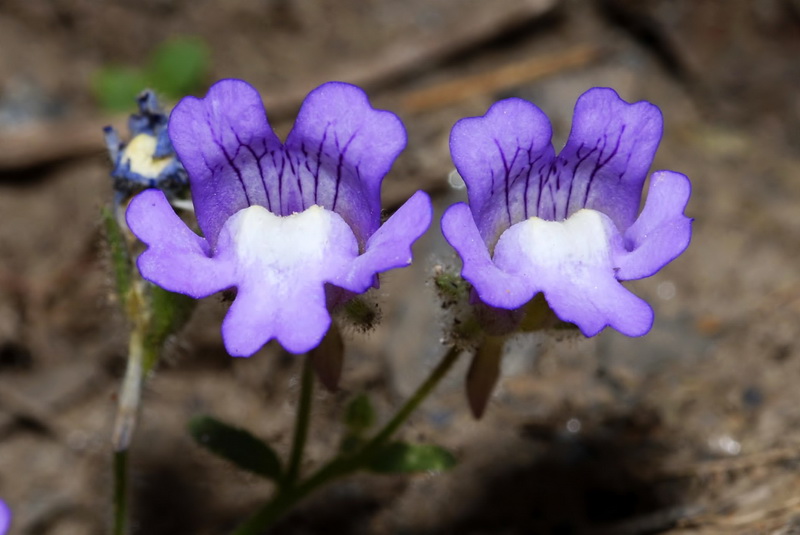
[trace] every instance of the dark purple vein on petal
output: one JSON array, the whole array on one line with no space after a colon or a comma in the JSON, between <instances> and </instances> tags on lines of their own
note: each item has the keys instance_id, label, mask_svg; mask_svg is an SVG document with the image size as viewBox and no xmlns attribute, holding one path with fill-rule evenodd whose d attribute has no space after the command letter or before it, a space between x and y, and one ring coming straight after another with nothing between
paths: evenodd
<instances>
[{"instance_id":1,"label":"dark purple vein on petal","mask_svg":"<svg viewBox=\"0 0 800 535\"><path fill-rule=\"evenodd\" d=\"M345 155L350 145L357 135L357 130L351 136L340 151L339 156L336 173L336 180L335 189L332 206L331 210L335 210L338 199L341 181ZM336 143L338 150L338 137Z\"/></svg>"},{"instance_id":2,"label":"dark purple vein on petal","mask_svg":"<svg viewBox=\"0 0 800 535\"><path fill-rule=\"evenodd\" d=\"M578 159L573 168L567 196L564 208L564 219L568 217L568 212L572 194L578 172L582 164L597 150L596 145L583 156L581 156L581 150L585 148L585 146L582 142L576 151ZM602 148L600 154L598 157L602 156Z\"/></svg>"},{"instance_id":3,"label":"dark purple vein on petal","mask_svg":"<svg viewBox=\"0 0 800 535\"><path fill-rule=\"evenodd\" d=\"M327 138L328 130L332 124L328 123L325 128L323 135L317 148L317 152L316 157L317 164L316 171L311 172L314 179L314 200L316 204L319 204L318 193L319 179L320 171L322 163L322 155L324 150L324 146Z\"/></svg>"},{"instance_id":4,"label":"dark purple vein on petal","mask_svg":"<svg viewBox=\"0 0 800 535\"><path fill-rule=\"evenodd\" d=\"M590 175L587 185L583 205L586 205L594 179L597 173L611 161L618 153L621 142L621 139L624 134L625 129L625 125L622 125L614 147L608 156L605 160L601 160L604 151L607 145L608 138L607 134L603 134L603 145L600 151L597 164Z\"/></svg>"},{"instance_id":5,"label":"dark purple vein on petal","mask_svg":"<svg viewBox=\"0 0 800 535\"><path fill-rule=\"evenodd\" d=\"M233 159L228 153L225 148L220 142L215 139L214 141L220 149L224 155L229 165L234 171L237 176L242 188L248 206L252 205L243 177L239 168L235 163Z\"/></svg>"}]
</instances>

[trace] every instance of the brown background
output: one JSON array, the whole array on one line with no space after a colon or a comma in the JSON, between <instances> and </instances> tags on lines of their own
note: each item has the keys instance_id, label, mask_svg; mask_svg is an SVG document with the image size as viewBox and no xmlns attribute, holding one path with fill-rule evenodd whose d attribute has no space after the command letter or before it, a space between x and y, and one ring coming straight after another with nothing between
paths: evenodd
<instances>
[{"instance_id":1,"label":"brown background","mask_svg":"<svg viewBox=\"0 0 800 535\"><path fill-rule=\"evenodd\" d=\"M461 462L450 474L403 477L359 476L327 488L283 522L276 533L451 534L584 533L791 533L800 530L800 345L800 158L800 4L795 0L453 0L357 1L20 0L0 3L0 494L16 511L14 534L105 534L110 514L110 429L125 356L127 327L114 302L98 212L112 197L100 127L110 121L121 129L125 118L100 115L88 90L91 74L103 64L139 64L164 38L197 34L211 46L213 66L209 82L222 77L243 77L261 89L275 128L284 135L305 92L329 79L363 84L377 106L397 111L409 130L409 145L384 183L385 205L395 207L417 188L432 192L439 210L464 195L448 186L448 130L459 117L482 114L497 99L514 95L532 100L551 116L558 144L567 136L574 99L591 86L613 86L629 101L647 99L662 107L666 133L654 166L687 173L695 188L687 213L696 219L692 245L685 254L654 277L630 285L657 309L656 326L647 337L631 340L610 331L590 340L521 339L510 345L502 380L483 420L476 422L467 415L461 366L401 432L407 440L438 442L452 449ZM183 428L190 415L208 412L256 432L284 452L289 441L299 363L269 347L250 359L232 359L223 352L218 327L226 306L216 296L202 303L188 328L170 344L167 356L145 391L143 421L132 450L135 534L224 534L270 494L271 486L234 469L191 444ZM325 460L337 443L342 406L358 392L368 391L385 419L444 351L439 342L445 320L427 282L433 266L457 262L434 230L417 246L415 267L389 275L374 298L383 304L384 322L373 334L351 333L341 391L316 397L308 467Z\"/></svg>"}]
</instances>

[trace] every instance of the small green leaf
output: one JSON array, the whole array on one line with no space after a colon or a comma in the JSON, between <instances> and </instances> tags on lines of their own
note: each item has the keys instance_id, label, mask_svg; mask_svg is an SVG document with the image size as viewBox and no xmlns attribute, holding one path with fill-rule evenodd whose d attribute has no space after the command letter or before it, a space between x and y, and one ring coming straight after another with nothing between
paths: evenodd
<instances>
[{"instance_id":1,"label":"small green leaf","mask_svg":"<svg viewBox=\"0 0 800 535\"><path fill-rule=\"evenodd\" d=\"M104 109L114 112L124 112L129 110L137 95L148 86L145 74L138 69L126 67L108 66L95 72L92 82L93 91L96 98Z\"/></svg>"},{"instance_id":2,"label":"small green leaf","mask_svg":"<svg viewBox=\"0 0 800 535\"><path fill-rule=\"evenodd\" d=\"M191 419L188 426L192 436L200 446L244 469L268 479L279 480L282 474L281 464L277 455L271 447L247 431L229 425L209 416L198 416Z\"/></svg>"},{"instance_id":3,"label":"small green leaf","mask_svg":"<svg viewBox=\"0 0 800 535\"><path fill-rule=\"evenodd\" d=\"M185 37L170 40L163 43L154 51L146 71L149 84L166 95L173 98L179 98L200 88L208 71L209 57L209 49L201 39L192 37Z\"/></svg>"},{"instance_id":4,"label":"small green leaf","mask_svg":"<svg viewBox=\"0 0 800 535\"><path fill-rule=\"evenodd\" d=\"M400 442L393 442L386 445L373 456L368 468L375 472L387 474L408 473L434 471L445 471L456 465L456 459L449 451L437 445L429 444L411 444Z\"/></svg>"},{"instance_id":5,"label":"small green leaf","mask_svg":"<svg viewBox=\"0 0 800 535\"><path fill-rule=\"evenodd\" d=\"M155 364L167 338L178 331L188 320L195 305L196 301L188 296L170 292L152 284L148 284L150 315L148 323L145 329L144 340L144 351L145 355L143 365L145 375L149 372Z\"/></svg>"},{"instance_id":6,"label":"small green leaf","mask_svg":"<svg viewBox=\"0 0 800 535\"><path fill-rule=\"evenodd\" d=\"M373 425L375 421L375 414L371 402L366 394L362 393L350 401L345 411L344 421L350 432L355 436L359 436Z\"/></svg>"},{"instance_id":7,"label":"small green leaf","mask_svg":"<svg viewBox=\"0 0 800 535\"><path fill-rule=\"evenodd\" d=\"M105 229L105 236L110 251L112 266L115 278L117 294L120 302L124 309L131 286L133 268L125 238L116 218L111 210L104 206L101 212Z\"/></svg>"}]
</instances>

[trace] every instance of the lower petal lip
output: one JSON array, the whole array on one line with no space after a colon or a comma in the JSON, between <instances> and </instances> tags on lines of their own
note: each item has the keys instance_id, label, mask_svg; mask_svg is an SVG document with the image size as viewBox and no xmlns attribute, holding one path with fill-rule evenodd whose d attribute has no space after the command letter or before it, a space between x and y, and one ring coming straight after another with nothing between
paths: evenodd
<instances>
[{"instance_id":1,"label":"lower petal lip","mask_svg":"<svg viewBox=\"0 0 800 535\"><path fill-rule=\"evenodd\" d=\"M221 230L213 253L207 242L195 234L177 217L162 192L150 189L136 197L129 206L127 217L130 228L148 247L137 262L144 278L171 291L202 297L232 287L237 287L237 294L223 325L223 337L229 353L235 356L249 356L274 337L290 352L303 353L319 344L332 322L327 307L325 284L332 284L356 293L363 292L373 284L377 273L411 263L411 244L428 228L432 215L430 199L424 192L418 192L385 223L370 239L363 254L359 255L358 242L350 226L336 213L318 206L290 216L277 216L260 206L252 206L239 211L226 221Z\"/></svg>"},{"instance_id":2,"label":"lower petal lip","mask_svg":"<svg viewBox=\"0 0 800 535\"><path fill-rule=\"evenodd\" d=\"M502 234L491 259L482 241L478 241L478 231L465 204L449 209L443 220L443 229L450 242L459 252L464 262L462 274L474 287L482 301L495 308L516 309L526 304L537 294L542 292L551 308L561 320L576 324L586 336L594 336L608 325L630 336L640 336L648 332L652 326L653 314L648 304L625 289L616 278L613 262L614 245L619 238L617 229L606 215L590 210L581 210L561 223L534 218L515 224Z\"/></svg>"}]
</instances>

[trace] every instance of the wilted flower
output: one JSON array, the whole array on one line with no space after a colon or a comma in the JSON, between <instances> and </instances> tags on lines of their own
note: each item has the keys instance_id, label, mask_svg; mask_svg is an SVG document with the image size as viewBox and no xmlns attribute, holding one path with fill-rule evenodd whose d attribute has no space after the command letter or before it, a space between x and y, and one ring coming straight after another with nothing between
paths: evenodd
<instances>
[{"instance_id":1,"label":"wilted flower","mask_svg":"<svg viewBox=\"0 0 800 535\"><path fill-rule=\"evenodd\" d=\"M692 189L687 176L671 171L657 171L651 177L647 201L639 214L643 184L662 135L662 115L656 106L646 102L628 104L609 88L593 88L577 99L570 138L558 156L551 145L552 128L546 115L532 103L514 98L495 103L484 116L463 119L454 126L449 139L453 161L468 187L469 205L460 202L447 210L442 221L443 234L463 259L462 276L471 283L479 299L491 307L513 311L527 304L540 291L560 320L576 324L585 336L594 336L608 325L631 337L648 333L654 320L651 306L623 287L620 281L649 277L684 251L691 240L691 220L683 214Z\"/></svg>"},{"instance_id":2,"label":"wilted flower","mask_svg":"<svg viewBox=\"0 0 800 535\"><path fill-rule=\"evenodd\" d=\"M373 109L362 89L343 83L328 82L310 93L303 104L293 129L283 144L270 128L258 91L241 80L222 80L212 87L204 99L184 98L173 111L169 123L169 136L188 174L201 237L191 231L175 213L161 190L147 190L132 200L126 218L133 233L149 247L137 260L142 276L165 289L198 298L235 286L237 295L222 325L223 340L230 355L248 357L273 337L292 353L306 352L318 345L331 324L330 307L377 284L377 273L410 264L412 243L428 228L432 215L430 198L419 191L381 226L380 184L407 141L403 125L393 113Z\"/></svg>"},{"instance_id":3,"label":"wilted flower","mask_svg":"<svg viewBox=\"0 0 800 535\"><path fill-rule=\"evenodd\" d=\"M114 128L109 126L105 128L106 144L114 166L111 173L118 203L126 197L144 188L159 188L173 195L186 186L187 180L186 172L176 157L167 132L168 118L163 112L153 91L147 90L140 94L137 99L139 114L130 115L128 124L131 138L128 143L123 143Z\"/></svg>"}]
</instances>

